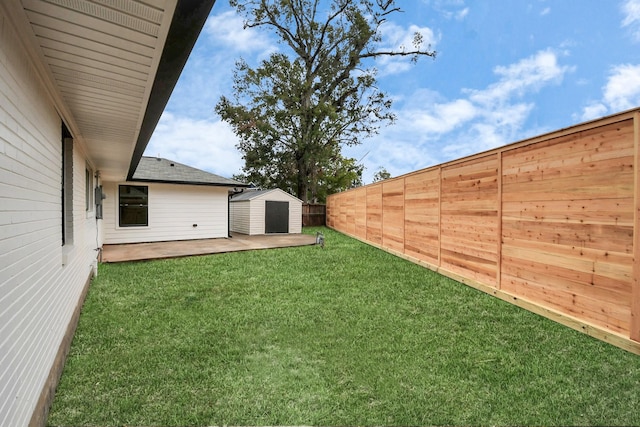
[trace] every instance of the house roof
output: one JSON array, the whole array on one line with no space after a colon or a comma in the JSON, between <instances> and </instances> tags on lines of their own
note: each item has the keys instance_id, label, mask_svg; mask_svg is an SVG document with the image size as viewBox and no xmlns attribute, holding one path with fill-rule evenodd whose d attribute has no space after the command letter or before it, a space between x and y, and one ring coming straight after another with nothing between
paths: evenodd
<instances>
[{"instance_id":1,"label":"house roof","mask_svg":"<svg viewBox=\"0 0 640 427\"><path fill-rule=\"evenodd\" d=\"M136 0L99 2L88 0L0 0L0 6L9 16L8 24L14 26L20 38L21 46L30 56L52 102L74 139L86 150L93 167L100 171L102 178L108 180L122 180L132 176L215 0Z\"/></svg>"},{"instance_id":2,"label":"house roof","mask_svg":"<svg viewBox=\"0 0 640 427\"><path fill-rule=\"evenodd\" d=\"M174 161L158 157L148 157L142 156L137 168L131 180L136 181L155 182L181 184L200 185L235 187L247 187L250 185L231 179L225 178L221 176L185 165Z\"/></svg>"},{"instance_id":3,"label":"house roof","mask_svg":"<svg viewBox=\"0 0 640 427\"><path fill-rule=\"evenodd\" d=\"M236 194L232 196L231 201L245 201L254 199L260 197L269 193L278 192L285 194L291 198L296 200L300 200L298 198L280 189L276 188L276 189L251 190Z\"/></svg>"}]
</instances>

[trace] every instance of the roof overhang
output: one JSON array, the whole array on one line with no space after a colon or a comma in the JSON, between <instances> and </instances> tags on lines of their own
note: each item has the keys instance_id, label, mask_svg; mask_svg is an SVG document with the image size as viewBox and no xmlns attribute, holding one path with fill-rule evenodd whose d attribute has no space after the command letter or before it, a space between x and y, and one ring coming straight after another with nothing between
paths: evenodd
<instances>
[{"instance_id":1,"label":"roof overhang","mask_svg":"<svg viewBox=\"0 0 640 427\"><path fill-rule=\"evenodd\" d=\"M11 23L18 32L55 107L74 138L79 141L93 166L105 180L124 180L132 176L155 128L181 72L213 5L216 0L120 0L116 2L103 0L3 0L2 4L11 18Z\"/></svg>"},{"instance_id":2,"label":"roof overhang","mask_svg":"<svg viewBox=\"0 0 640 427\"><path fill-rule=\"evenodd\" d=\"M148 183L165 184L178 185L201 186L216 187L239 188L247 188L251 185L242 183L237 184L221 183L211 183L195 181L166 180L160 179L137 179L133 178L128 182L141 183Z\"/></svg>"},{"instance_id":3,"label":"roof overhang","mask_svg":"<svg viewBox=\"0 0 640 427\"><path fill-rule=\"evenodd\" d=\"M194 45L216 0L180 0L177 5L170 28L169 35L165 44L151 92L149 101L135 147L126 179L131 179L134 173L164 109Z\"/></svg>"}]
</instances>

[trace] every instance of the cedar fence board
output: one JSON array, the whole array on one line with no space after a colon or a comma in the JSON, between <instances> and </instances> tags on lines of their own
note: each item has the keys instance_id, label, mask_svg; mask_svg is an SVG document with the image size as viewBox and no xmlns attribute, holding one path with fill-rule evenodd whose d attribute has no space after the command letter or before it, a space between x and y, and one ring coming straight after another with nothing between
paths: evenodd
<instances>
[{"instance_id":1,"label":"cedar fence board","mask_svg":"<svg viewBox=\"0 0 640 427\"><path fill-rule=\"evenodd\" d=\"M327 225L332 228L512 303L632 352L640 354L640 176L638 169L640 142L640 109L635 109L526 140L366 186L329 196L327 204Z\"/></svg>"}]
</instances>

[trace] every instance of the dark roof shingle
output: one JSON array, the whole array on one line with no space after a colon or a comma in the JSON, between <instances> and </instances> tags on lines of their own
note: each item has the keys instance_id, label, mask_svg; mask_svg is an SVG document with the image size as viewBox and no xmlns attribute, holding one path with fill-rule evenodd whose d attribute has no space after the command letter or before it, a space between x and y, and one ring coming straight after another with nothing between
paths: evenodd
<instances>
[{"instance_id":1,"label":"dark roof shingle","mask_svg":"<svg viewBox=\"0 0 640 427\"><path fill-rule=\"evenodd\" d=\"M263 194L273 191L273 190L268 189L270 190L254 190L242 192L243 193L234 194L231 199L233 201L241 201L250 200Z\"/></svg>"},{"instance_id":2,"label":"dark roof shingle","mask_svg":"<svg viewBox=\"0 0 640 427\"><path fill-rule=\"evenodd\" d=\"M240 193L235 194L231 197L231 201L233 202L251 200L262 195L274 192L280 192L284 194L293 199L299 200L298 198L280 189L276 188L275 189L247 190Z\"/></svg>"},{"instance_id":3,"label":"dark roof shingle","mask_svg":"<svg viewBox=\"0 0 640 427\"><path fill-rule=\"evenodd\" d=\"M138 166L132 178L132 181L158 182L184 184L201 185L236 187L247 187L250 185L231 179L225 178L215 174L198 169L170 160L158 157L142 157Z\"/></svg>"}]
</instances>

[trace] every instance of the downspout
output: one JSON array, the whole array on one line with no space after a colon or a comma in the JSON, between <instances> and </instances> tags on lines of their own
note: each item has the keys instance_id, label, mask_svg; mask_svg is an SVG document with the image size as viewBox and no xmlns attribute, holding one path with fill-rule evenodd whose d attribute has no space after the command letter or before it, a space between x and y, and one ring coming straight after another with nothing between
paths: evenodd
<instances>
[{"instance_id":1,"label":"downspout","mask_svg":"<svg viewBox=\"0 0 640 427\"><path fill-rule=\"evenodd\" d=\"M98 272L98 263L102 263L102 246L100 240L100 225L99 220L103 218L102 207L104 198L102 191L102 187L100 184L101 175L98 169L94 174L95 181L93 190L94 196L94 210L96 233L96 246L95 250L97 254L95 265L92 266L94 272L94 276L97 276Z\"/></svg>"},{"instance_id":2,"label":"downspout","mask_svg":"<svg viewBox=\"0 0 640 427\"><path fill-rule=\"evenodd\" d=\"M231 221L230 214L230 203L231 199L235 193L235 191L234 190L230 190L228 193L228 204L227 208L228 214L228 221L227 219L228 227L228 238L232 238L231 233L231 224L230 219Z\"/></svg>"}]
</instances>

